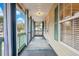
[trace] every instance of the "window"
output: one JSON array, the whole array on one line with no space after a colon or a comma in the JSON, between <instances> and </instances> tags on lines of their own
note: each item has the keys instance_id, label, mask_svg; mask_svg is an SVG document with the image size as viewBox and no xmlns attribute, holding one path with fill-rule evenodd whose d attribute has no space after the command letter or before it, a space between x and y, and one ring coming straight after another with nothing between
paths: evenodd
<instances>
[{"instance_id":1,"label":"window","mask_svg":"<svg viewBox=\"0 0 79 59\"><path fill-rule=\"evenodd\" d=\"M62 23L61 24L61 41L72 47L73 47L73 30L72 26L73 22L71 21L67 21Z\"/></svg>"},{"instance_id":2,"label":"window","mask_svg":"<svg viewBox=\"0 0 79 59\"><path fill-rule=\"evenodd\" d=\"M62 8L61 7L61 5L63 5L67 7L63 7L65 8L64 11L65 12L64 17L64 18L61 18L62 17L63 17L63 15L60 14L60 22L61 30L60 29L61 35L61 41L67 45L77 50L78 52L79 50L79 4L75 4L71 3L73 4L60 4L60 7L62 9L59 10L64 9ZM63 20L64 20L64 21L63 22Z\"/></svg>"}]
</instances>

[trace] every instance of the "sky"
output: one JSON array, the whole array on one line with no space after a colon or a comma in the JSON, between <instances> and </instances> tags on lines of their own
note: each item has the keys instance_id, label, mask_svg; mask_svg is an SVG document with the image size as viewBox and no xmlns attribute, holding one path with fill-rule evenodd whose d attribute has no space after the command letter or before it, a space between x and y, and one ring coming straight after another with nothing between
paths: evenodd
<instances>
[{"instance_id":1,"label":"sky","mask_svg":"<svg viewBox=\"0 0 79 59\"><path fill-rule=\"evenodd\" d=\"M4 16L3 15L4 4L2 3L0 3L0 16Z\"/></svg>"},{"instance_id":2,"label":"sky","mask_svg":"<svg viewBox=\"0 0 79 59\"><path fill-rule=\"evenodd\" d=\"M25 16L24 12L20 11L21 10L16 10L16 18L18 23L22 23L20 22L24 23L25 21Z\"/></svg>"}]
</instances>

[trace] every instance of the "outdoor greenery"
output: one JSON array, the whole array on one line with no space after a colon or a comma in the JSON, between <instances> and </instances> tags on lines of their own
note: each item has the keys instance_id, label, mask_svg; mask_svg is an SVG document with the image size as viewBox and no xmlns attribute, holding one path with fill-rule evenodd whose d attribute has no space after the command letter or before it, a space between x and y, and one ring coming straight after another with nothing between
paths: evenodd
<instances>
[{"instance_id":1,"label":"outdoor greenery","mask_svg":"<svg viewBox=\"0 0 79 59\"><path fill-rule=\"evenodd\" d=\"M4 17L0 16L0 23L3 23L3 18Z\"/></svg>"},{"instance_id":2,"label":"outdoor greenery","mask_svg":"<svg viewBox=\"0 0 79 59\"><path fill-rule=\"evenodd\" d=\"M24 24L23 23L19 23L18 25L17 23L17 28L18 32L20 32L24 30L25 28Z\"/></svg>"}]
</instances>

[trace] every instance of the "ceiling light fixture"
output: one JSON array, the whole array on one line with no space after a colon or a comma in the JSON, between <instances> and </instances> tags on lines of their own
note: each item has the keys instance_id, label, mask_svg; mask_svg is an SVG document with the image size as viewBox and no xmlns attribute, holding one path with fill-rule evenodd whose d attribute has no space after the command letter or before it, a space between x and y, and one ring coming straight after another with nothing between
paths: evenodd
<instances>
[{"instance_id":1,"label":"ceiling light fixture","mask_svg":"<svg viewBox=\"0 0 79 59\"><path fill-rule=\"evenodd\" d=\"M43 16L45 14L43 12L39 11L35 13L37 14L35 15L39 16Z\"/></svg>"}]
</instances>

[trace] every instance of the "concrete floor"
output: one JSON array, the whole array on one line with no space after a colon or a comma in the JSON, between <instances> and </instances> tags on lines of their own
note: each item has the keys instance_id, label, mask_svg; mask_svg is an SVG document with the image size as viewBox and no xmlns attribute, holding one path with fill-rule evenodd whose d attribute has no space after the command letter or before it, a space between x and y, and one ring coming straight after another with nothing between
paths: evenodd
<instances>
[{"instance_id":1,"label":"concrete floor","mask_svg":"<svg viewBox=\"0 0 79 59\"><path fill-rule=\"evenodd\" d=\"M28 47L24 49L24 50L21 54L20 56L57 56L53 49L50 47L46 40L42 37L34 37L31 42L28 46Z\"/></svg>"}]
</instances>

